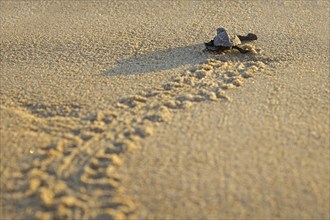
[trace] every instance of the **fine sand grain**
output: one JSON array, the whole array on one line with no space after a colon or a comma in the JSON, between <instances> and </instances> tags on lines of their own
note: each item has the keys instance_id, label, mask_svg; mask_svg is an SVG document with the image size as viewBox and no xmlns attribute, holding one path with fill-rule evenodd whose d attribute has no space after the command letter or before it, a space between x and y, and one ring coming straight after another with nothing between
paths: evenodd
<instances>
[{"instance_id":1,"label":"fine sand grain","mask_svg":"<svg viewBox=\"0 0 330 220\"><path fill-rule=\"evenodd\" d=\"M8 219L125 219L224 219L233 218L329 219L329 142L330 138L329 85L329 3L325 1L268 2L263 1L219 2L203 1L161 2L157 1L108 2L98 1L68 2L30 2L0 1L1 34L0 75L1 121L0 126L1 160L1 218ZM254 52L244 55L234 51L223 54L203 53L203 42L210 40L221 24L239 33L256 33L260 39L247 47Z\"/></svg>"}]
</instances>

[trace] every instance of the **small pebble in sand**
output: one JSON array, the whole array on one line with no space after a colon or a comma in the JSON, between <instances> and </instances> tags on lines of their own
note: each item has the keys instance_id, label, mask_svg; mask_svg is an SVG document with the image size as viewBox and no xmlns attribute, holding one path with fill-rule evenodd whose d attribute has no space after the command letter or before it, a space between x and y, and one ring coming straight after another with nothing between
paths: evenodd
<instances>
[{"instance_id":1,"label":"small pebble in sand","mask_svg":"<svg viewBox=\"0 0 330 220\"><path fill-rule=\"evenodd\" d=\"M240 79L238 78L236 79L231 83L236 86L241 86L243 83L244 82Z\"/></svg>"},{"instance_id":2,"label":"small pebble in sand","mask_svg":"<svg viewBox=\"0 0 330 220\"><path fill-rule=\"evenodd\" d=\"M217 100L217 96L216 93L212 92L209 92L207 95L208 99L212 101L216 101Z\"/></svg>"},{"instance_id":3,"label":"small pebble in sand","mask_svg":"<svg viewBox=\"0 0 330 220\"><path fill-rule=\"evenodd\" d=\"M29 182L29 190L27 191L27 195L33 195L37 190L41 184L41 180L37 178L32 178Z\"/></svg>"},{"instance_id":4,"label":"small pebble in sand","mask_svg":"<svg viewBox=\"0 0 330 220\"><path fill-rule=\"evenodd\" d=\"M222 87L222 89L226 89L224 90L228 89L232 89L236 88L236 86L230 83L226 83L228 84L224 84Z\"/></svg>"},{"instance_id":5,"label":"small pebble in sand","mask_svg":"<svg viewBox=\"0 0 330 220\"><path fill-rule=\"evenodd\" d=\"M53 205L54 201L54 196L55 196L53 192L49 189L44 187L40 189L40 197L42 201L45 206L49 206Z\"/></svg>"}]
</instances>

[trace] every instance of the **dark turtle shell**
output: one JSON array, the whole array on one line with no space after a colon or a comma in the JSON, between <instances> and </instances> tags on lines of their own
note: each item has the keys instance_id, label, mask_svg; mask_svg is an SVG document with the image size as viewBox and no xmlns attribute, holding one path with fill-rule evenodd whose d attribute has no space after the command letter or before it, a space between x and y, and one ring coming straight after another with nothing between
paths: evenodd
<instances>
[{"instance_id":1,"label":"dark turtle shell","mask_svg":"<svg viewBox=\"0 0 330 220\"><path fill-rule=\"evenodd\" d=\"M214 45L215 46L230 47L240 45L241 43L240 39L236 36L238 35L228 33L228 32L224 27L223 29L222 27L217 29L217 36L213 39Z\"/></svg>"}]
</instances>

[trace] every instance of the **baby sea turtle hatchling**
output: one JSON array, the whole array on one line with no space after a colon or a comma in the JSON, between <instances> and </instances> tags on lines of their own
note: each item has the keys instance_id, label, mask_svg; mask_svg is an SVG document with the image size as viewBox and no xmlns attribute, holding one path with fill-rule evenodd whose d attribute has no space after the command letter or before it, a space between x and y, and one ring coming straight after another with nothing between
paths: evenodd
<instances>
[{"instance_id":1,"label":"baby sea turtle hatchling","mask_svg":"<svg viewBox=\"0 0 330 220\"><path fill-rule=\"evenodd\" d=\"M257 36L255 34L249 33L248 35L244 36L228 33L228 31L224 28L222 27L217 29L217 34L214 38L214 39L209 42L205 43L206 50L213 51L221 52L232 49L236 49L240 52L243 53L247 53L250 51L239 47L242 43L251 41L256 40L257 40Z\"/></svg>"}]
</instances>

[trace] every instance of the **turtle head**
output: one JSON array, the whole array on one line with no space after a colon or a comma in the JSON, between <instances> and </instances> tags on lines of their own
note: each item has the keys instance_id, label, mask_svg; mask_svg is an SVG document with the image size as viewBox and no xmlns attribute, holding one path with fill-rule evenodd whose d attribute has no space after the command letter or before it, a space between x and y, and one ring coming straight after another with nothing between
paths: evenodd
<instances>
[{"instance_id":1,"label":"turtle head","mask_svg":"<svg viewBox=\"0 0 330 220\"><path fill-rule=\"evenodd\" d=\"M217 33L226 32L226 29L222 27L221 27L217 29Z\"/></svg>"}]
</instances>

